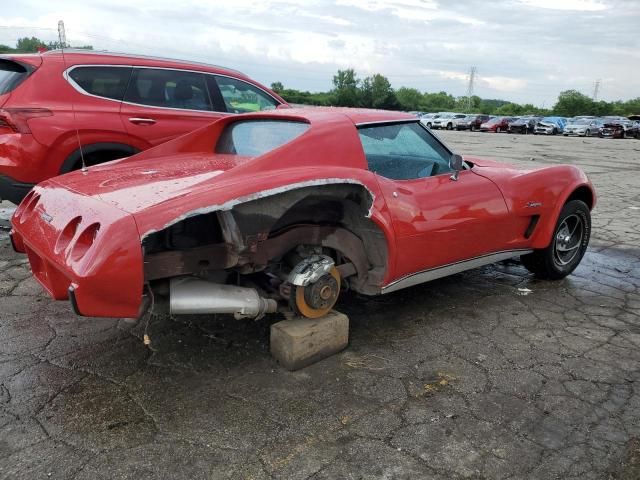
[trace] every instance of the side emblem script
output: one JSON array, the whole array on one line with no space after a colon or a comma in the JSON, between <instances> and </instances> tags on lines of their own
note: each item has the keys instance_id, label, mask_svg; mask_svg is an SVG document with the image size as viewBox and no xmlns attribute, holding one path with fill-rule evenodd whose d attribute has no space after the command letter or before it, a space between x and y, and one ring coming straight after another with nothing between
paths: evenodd
<instances>
[{"instance_id":1,"label":"side emblem script","mask_svg":"<svg viewBox=\"0 0 640 480\"><path fill-rule=\"evenodd\" d=\"M534 208L542 206L542 202L534 201L530 201L526 203L526 208Z\"/></svg>"},{"instance_id":2,"label":"side emblem script","mask_svg":"<svg viewBox=\"0 0 640 480\"><path fill-rule=\"evenodd\" d=\"M53 219L53 217L45 212L42 212L40 215L43 220L48 223L51 223Z\"/></svg>"}]
</instances>

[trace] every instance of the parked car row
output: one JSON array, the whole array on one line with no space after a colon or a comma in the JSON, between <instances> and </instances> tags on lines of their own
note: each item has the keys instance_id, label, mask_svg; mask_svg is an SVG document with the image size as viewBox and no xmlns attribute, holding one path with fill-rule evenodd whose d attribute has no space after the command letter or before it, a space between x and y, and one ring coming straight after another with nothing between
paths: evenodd
<instances>
[{"instance_id":1,"label":"parked car row","mask_svg":"<svg viewBox=\"0 0 640 480\"><path fill-rule=\"evenodd\" d=\"M447 112L420 114L420 112L409 112L417 114L423 124L432 129L463 130L502 133L535 134L542 135L588 136L598 136L604 138L640 138L640 116L622 117L597 117L583 116L568 118L557 116L551 116L543 117L530 115L513 117L507 116L492 116L481 114L466 114Z\"/></svg>"}]
</instances>

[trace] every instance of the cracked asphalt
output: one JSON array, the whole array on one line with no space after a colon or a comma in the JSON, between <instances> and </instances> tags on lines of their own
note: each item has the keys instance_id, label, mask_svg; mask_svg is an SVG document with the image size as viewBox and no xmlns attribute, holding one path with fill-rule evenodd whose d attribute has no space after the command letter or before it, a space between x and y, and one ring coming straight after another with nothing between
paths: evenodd
<instances>
[{"instance_id":1,"label":"cracked asphalt","mask_svg":"<svg viewBox=\"0 0 640 480\"><path fill-rule=\"evenodd\" d=\"M220 478L333 479L639 479L640 470L640 141L444 132L440 135L459 152L530 165L573 163L587 171L599 193L590 247L578 271L561 282L537 281L516 261L498 264L376 298L345 295L337 308L351 316L350 345L344 352L297 372L285 372L268 354L269 321L240 321L202 317L154 317L148 325L151 349L141 342L146 325L117 320L75 317L67 303L49 300L31 276L25 258L12 252L6 230L0 228L0 479L205 479ZM0 216L9 214L8 204L0 204Z\"/></svg>"}]
</instances>

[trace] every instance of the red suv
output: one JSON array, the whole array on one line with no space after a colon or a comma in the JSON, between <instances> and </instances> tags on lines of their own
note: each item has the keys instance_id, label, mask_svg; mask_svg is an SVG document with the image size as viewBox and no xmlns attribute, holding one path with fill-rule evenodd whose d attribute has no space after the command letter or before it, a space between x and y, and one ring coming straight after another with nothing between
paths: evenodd
<instances>
[{"instance_id":1,"label":"red suv","mask_svg":"<svg viewBox=\"0 0 640 480\"><path fill-rule=\"evenodd\" d=\"M57 50L38 55L0 55L0 198L18 204L35 183L81 167L83 158L88 166L124 157L159 144L211 122L224 115L274 109L288 104L275 93L239 72L214 66L178 60L85 51Z\"/></svg>"}]
</instances>

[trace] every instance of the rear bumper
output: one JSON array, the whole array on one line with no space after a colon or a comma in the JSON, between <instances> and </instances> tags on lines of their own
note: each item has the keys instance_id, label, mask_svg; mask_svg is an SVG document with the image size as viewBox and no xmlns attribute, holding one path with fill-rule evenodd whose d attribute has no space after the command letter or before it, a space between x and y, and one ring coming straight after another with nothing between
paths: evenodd
<instances>
[{"instance_id":1,"label":"rear bumper","mask_svg":"<svg viewBox=\"0 0 640 480\"><path fill-rule=\"evenodd\" d=\"M77 194L46 182L34 188L33 193L17 209L12 220L11 240L15 250L26 253L34 276L53 299L60 300L71 300L74 311L84 316L107 317L138 317L142 303L143 275L142 249L138 230L132 216L98 200Z\"/></svg>"},{"instance_id":2,"label":"rear bumper","mask_svg":"<svg viewBox=\"0 0 640 480\"><path fill-rule=\"evenodd\" d=\"M31 189L33 188L34 184L28 183L20 182L8 176L0 175L0 200L7 200L17 205L18 205Z\"/></svg>"}]
</instances>

